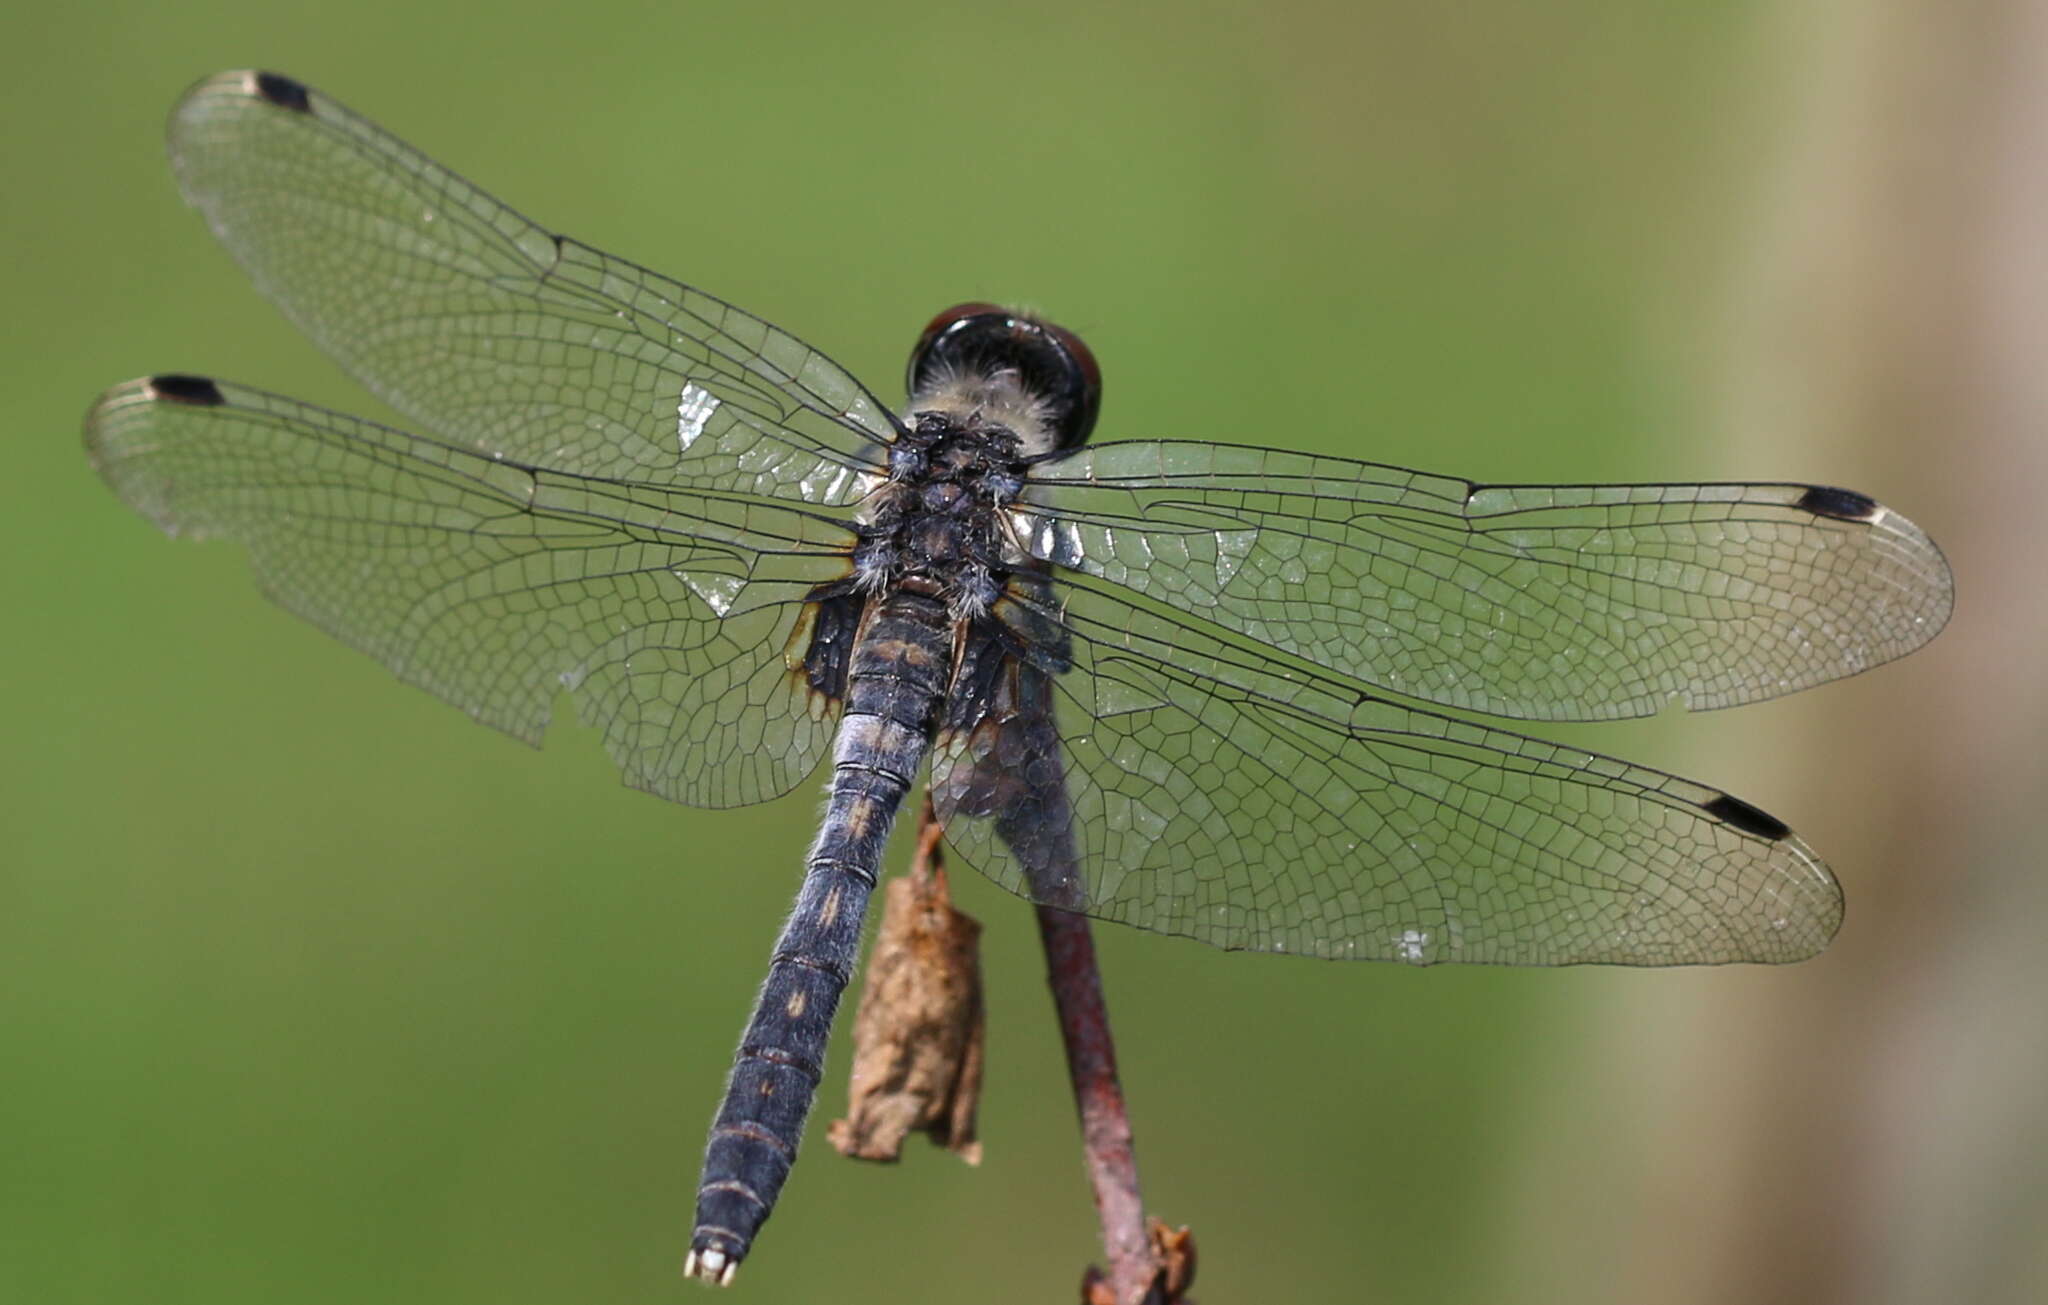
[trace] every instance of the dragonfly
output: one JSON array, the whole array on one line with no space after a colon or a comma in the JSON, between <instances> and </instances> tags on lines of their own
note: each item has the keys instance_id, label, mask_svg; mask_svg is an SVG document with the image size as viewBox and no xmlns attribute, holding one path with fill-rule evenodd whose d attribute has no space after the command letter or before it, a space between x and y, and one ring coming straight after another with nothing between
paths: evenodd
<instances>
[{"instance_id":1,"label":"dragonfly","mask_svg":"<svg viewBox=\"0 0 2048 1305\"><path fill-rule=\"evenodd\" d=\"M710 1132L686 1272L730 1284L790 1174L894 815L921 775L952 850L1004 887L1036 903L1237 950L1413 963L1664 965L1799 961L1822 950L1842 922L1841 888L1823 860L1781 820L1719 788L1466 718L1594 722L1766 700L1883 664L1934 638L1951 613L1954 579L1939 549L1906 517L1853 490L1785 483L1496 484L1280 449L1186 439L1090 443L1103 389L1098 363L1078 336L1035 315L974 302L939 313L919 335L900 410L799 338L709 294L539 225L323 94L275 73L235 71L200 82L175 108L168 149L184 197L284 315L418 430L402 430L211 377L164 373L111 387L86 418L88 455L117 496L169 533L240 540L267 595L483 723L536 745L564 693L635 788L716 809L783 796L824 769L828 803Z\"/></svg>"}]
</instances>

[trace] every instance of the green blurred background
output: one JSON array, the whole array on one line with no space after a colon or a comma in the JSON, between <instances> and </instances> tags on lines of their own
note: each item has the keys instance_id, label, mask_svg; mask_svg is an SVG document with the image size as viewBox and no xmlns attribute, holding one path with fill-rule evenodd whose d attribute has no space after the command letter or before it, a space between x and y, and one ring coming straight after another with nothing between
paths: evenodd
<instances>
[{"instance_id":1,"label":"green blurred background","mask_svg":"<svg viewBox=\"0 0 2048 1305\"><path fill-rule=\"evenodd\" d=\"M231 547L173 545L117 504L85 466L76 427L100 387L146 371L199 370L382 416L258 298L176 198L159 142L174 97L201 74L251 64L293 73L358 108L545 222L699 284L798 331L891 395L914 331L937 308L970 297L1029 302L1087 334L1109 375L1104 435L1239 438L1503 479L1789 479L1853 485L1907 511L1949 549L1963 597L1952 629L1911 661L1775 705L1573 733L1573 739L1728 787L1790 820L1836 864L1852 901L1845 933L1822 959L1785 970L1529 972L1332 965L1228 954L1106 927L1100 934L1151 1208L1197 1231L1204 1302L2023 1301L2048 1284L2048 956L2041 832L2047 383L2048 25L2037 3L1792 3L1139 6L188 3L16 6L0 50L6 303L0 662L12 743L0 757L0 1300L28 1302L619 1302L698 1298L679 1277L704 1126L801 863L816 792L736 813L676 808L619 788L592 734L564 721L536 754L469 722L261 601ZM893 1169L841 1161L816 1132L736 1300L1067 1302L1098 1248L1034 933L1022 905L976 879L961 894L986 924L992 1041L980 1171L920 1145Z\"/></svg>"}]
</instances>

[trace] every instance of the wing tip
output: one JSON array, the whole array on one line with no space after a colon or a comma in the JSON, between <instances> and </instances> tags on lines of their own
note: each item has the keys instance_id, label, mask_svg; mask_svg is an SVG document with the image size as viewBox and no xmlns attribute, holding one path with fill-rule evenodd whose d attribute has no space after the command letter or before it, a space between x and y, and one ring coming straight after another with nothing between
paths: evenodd
<instances>
[{"instance_id":1,"label":"wing tip","mask_svg":"<svg viewBox=\"0 0 2048 1305\"><path fill-rule=\"evenodd\" d=\"M1896 642L1894 650L1870 664L1893 660L1926 645L1944 629L1954 613L1955 574L1940 546L1916 523L1867 495L1852 490L1823 486L1806 486L1791 507L1817 517L1863 526L1871 532L1869 548L1894 581L1898 592L1904 595L1905 624L1893 627L1889 633Z\"/></svg>"},{"instance_id":2,"label":"wing tip","mask_svg":"<svg viewBox=\"0 0 2048 1305\"><path fill-rule=\"evenodd\" d=\"M1839 884L1825 864L1784 822L1757 807L1725 792L1699 803L1705 813L1728 828L1773 844L1769 859L1772 876L1768 896L1777 902L1768 921L1771 946L1748 947L1725 959L1733 961L1784 965L1808 960L1825 950L1840 931L1845 917L1846 900Z\"/></svg>"},{"instance_id":3,"label":"wing tip","mask_svg":"<svg viewBox=\"0 0 2048 1305\"><path fill-rule=\"evenodd\" d=\"M105 389L87 410L83 428L87 450L95 465L103 470L106 460L120 453L112 438L119 427L117 416L131 409L152 403L165 402L197 407L225 406L228 401L217 382L208 377L178 373L163 373L119 382Z\"/></svg>"},{"instance_id":4,"label":"wing tip","mask_svg":"<svg viewBox=\"0 0 2048 1305\"><path fill-rule=\"evenodd\" d=\"M161 450L168 435L154 418L169 414L151 412L163 404L199 408L227 406L228 400L214 380L195 375L166 373L123 381L105 389L86 412L82 434L88 462L116 496L169 536L204 536L204 525L184 518L177 501L177 484L150 469L152 456Z\"/></svg>"},{"instance_id":5,"label":"wing tip","mask_svg":"<svg viewBox=\"0 0 2048 1305\"><path fill-rule=\"evenodd\" d=\"M258 69L234 69L207 77L191 86L174 107L171 120L174 135L207 117L211 109L255 102L296 114L315 115L314 92L308 85L284 74Z\"/></svg>"}]
</instances>

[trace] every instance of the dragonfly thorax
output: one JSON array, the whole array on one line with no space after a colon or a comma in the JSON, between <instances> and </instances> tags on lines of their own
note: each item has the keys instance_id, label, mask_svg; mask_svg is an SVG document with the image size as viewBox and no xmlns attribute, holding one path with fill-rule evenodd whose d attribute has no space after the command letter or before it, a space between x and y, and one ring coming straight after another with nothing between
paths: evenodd
<instances>
[{"instance_id":1,"label":"dragonfly thorax","mask_svg":"<svg viewBox=\"0 0 2048 1305\"><path fill-rule=\"evenodd\" d=\"M873 594L904 586L941 597L955 617L972 618L983 615L999 596L1008 574L1002 564L1004 511L1021 490L1024 474L1019 435L1001 423L963 419L940 410L914 413L908 430L889 450L889 477L873 498L853 556L857 586Z\"/></svg>"}]
</instances>

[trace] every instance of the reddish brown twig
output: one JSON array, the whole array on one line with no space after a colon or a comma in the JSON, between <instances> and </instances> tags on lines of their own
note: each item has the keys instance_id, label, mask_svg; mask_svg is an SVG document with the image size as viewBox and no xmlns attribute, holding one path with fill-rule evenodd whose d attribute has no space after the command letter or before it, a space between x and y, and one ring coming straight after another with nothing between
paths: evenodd
<instances>
[{"instance_id":1,"label":"reddish brown twig","mask_svg":"<svg viewBox=\"0 0 2048 1305\"><path fill-rule=\"evenodd\" d=\"M1084 1151L1108 1263L1107 1274L1091 1267L1083 1281L1083 1305L1177 1305L1193 1272L1193 1245L1184 1228L1175 1234L1156 1223L1156 1244L1144 1217L1128 1113L1117 1070L1100 973L1087 917L1039 905L1036 911L1083 1136Z\"/></svg>"},{"instance_id":2,"label":"reddish brown twig","mask_svg":"<svg viewBox=\"0 0 2048 1305\"><path fill-rule=\"evenodd\" d=\"M927 794L911 875L892 883L856 1019L856 1050L849 1117L832 1125L831 1138L840 1151L857 1158L895 1160L906 1132L920 1129L974 1161L973 1117L982 1064L982 1009L975 946L979 925L950 908L939 849L942 832ZM1194 1271L1194 1244L1186 1229L1174 1230L1143 1215L1130 1124L1118 1075L1099 968L1087 917L1039 905L1036 910L1083 1136L1085 1160L1099 1217L1109 1270L1089 1266L1082 1282L1082 1305L1194 1305L1184 1294Z\"/></svg>"}]
</instances>

